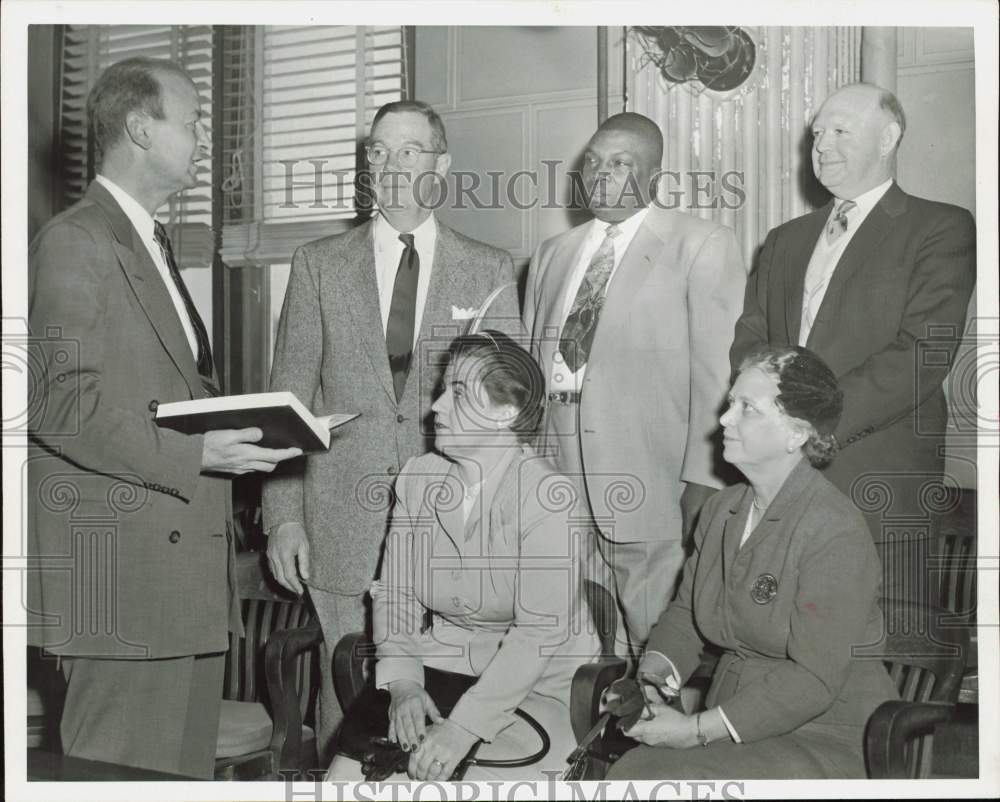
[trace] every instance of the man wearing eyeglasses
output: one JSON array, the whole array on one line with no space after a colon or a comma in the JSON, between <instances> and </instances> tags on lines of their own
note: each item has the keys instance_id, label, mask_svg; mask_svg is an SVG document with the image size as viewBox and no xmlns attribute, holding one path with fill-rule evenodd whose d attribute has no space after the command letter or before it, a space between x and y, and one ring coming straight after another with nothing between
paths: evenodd
<instances>
[{"instance_id":1,"label":"man wearing eyeglasses","mask_svg":"<svg viewBox=\"0 0 1000 802\"><path fill-rule=\"evenodd\" d=\"M663 136L654 121L633 112L611 116L592 136L585 151L582 178L593 220L541 244L531 262L525 292L524 321L547 382L546 439L562 472L574 477L593 522L593 542L600 556L592 562L591 576L615 589L625 618L616 649L623 656L641 647L670 598L683 558L682 535L689 534L702 503L721 483L715 471L713 436L729 382L728 348L741 307L746 274L732 230L670 208L654 196L663 150Z\"/></svg>"},{"instance_id":2,"label":"man wearing eyeglasses","mask_svg":"<svg viewBox=\"0 0 1000 802\"><path fill-rule=\"evenodd\" d=\"M433 364L467 323L467 311L478 308L494 289L515 281L510 254L460 235L437 221L433 212L451 161L442 119L427 103L403 100L381 107L375 116L366 149L377 214L370 221L346 233L314 241L296 251L279 324L270 389L293 391L319 415L339 411L360 411L361 416L335 435L330 451L305 457L264 486L264 525L269 534L268 555L275 579L298 594L307 586L323 630L327 654L321 691L319 745L321 761L342 715L329 677L330 653L343 633L365 630L365 593L375 576L396 474L408 459L430 449L432 432L426 427L441 366ZM521 332L516 293L513 286L496 296L486 325L515 334Z\"/></svg>"}]
</instances>

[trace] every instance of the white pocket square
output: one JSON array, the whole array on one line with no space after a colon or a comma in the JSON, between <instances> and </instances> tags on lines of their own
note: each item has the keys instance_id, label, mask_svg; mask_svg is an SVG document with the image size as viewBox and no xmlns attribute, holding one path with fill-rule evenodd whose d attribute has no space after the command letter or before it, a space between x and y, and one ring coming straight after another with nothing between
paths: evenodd
<instances>
[{"instance_id":1,"label":"white pocket square","mask_svg":"<svg viewBox=\"0 0 1000 802\"><path fill-rule=\"evenodd\" d=\"M462 308L452 305L452 320L469 320L475 317L479 310L477 307L469 308Z\"/></svg>"}]
</instances>

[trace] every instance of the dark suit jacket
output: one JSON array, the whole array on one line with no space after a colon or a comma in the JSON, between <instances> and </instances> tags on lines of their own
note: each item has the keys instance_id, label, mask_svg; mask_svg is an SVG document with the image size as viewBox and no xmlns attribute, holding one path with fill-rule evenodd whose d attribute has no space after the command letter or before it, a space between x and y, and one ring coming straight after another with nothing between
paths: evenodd
<instances>
[{"instance_id":1,"label":"dark suit jacket","mask_svg":"<svg viewBox=\"0 0 1000 802\"><path fill-rule=\"evenodd\" d=\"M334 592L360 595L374 578L392 496L391 486L405 461L431 448L430 408L441 377L442 360L453 338L466 329L469 320L457 312L479 307L494 288L513 281L513 263L508 253L455 233L439 222L434 262L419 335L403 397L396 402L381 321L370 222L348 232L305 244L295 253L277 335L270 385L272 390L290 390L317 414L360 412L360 417L333 433L331 450L291 461L264 483L264 526L269 529L286 522L304 522L310 543L310 583ZM514 287L501 292L490 309L488 325L521 331Z\"/></svg>"},{"instance_id":2,"label":"dark suit jacket","mask_svg":"<svg viewBox=\"0 0 1000 802\"><path fill-rule=\"evenodd\" d=\"M842 450L825 474L867 514L875 540L883 540L879 524L881 513L916 513L922 486L941 474L947 409L942 387L964 328L967 307L975 282L975 231L972 216L964 209L911 196L893 184L858 229L837 266L806 344L832 367L844 392L844 413L835 434ZM798 343L804 277L814 246L830 213L830 204L770 231L757 268L748 282L743 314L738 321L730 358L734 369L753 346Z\"/></svg>"},{"instance_id":3,"label":"dark suit jacket","mask_svg":"<svg viewBox=\"0 0 1000 802\"><path fill-rule=\"evenodd\" d=\"M878 642L883 630L878 600L880 572L877 556L860 514L838 490L804 460L791 473L743 547L739 545L753 497L748 485L728 486L705 503L695 537L695 550L686 564L678 595L651 632L646 650L664 653L674 664L683 682L697 668L704 640L725 648L706 700L708 707L720 705L745 744L794 731L816 736L807 741L814 747L827 737L852 743L860 760L865 722L877 706L897 693L881 661L852 657L852 647ZM773 594L754 593L754 587L767 575L773 580Z\"/></svg>"},{"instance_id":4,"label":"dark suit jacket","mask_svg":"<svg viewBox=\"0 0 1000 802\"><path fill-rule=\"evenodd\" d=\"M158 428L152 418L153 403L202 398L204 392L194 359L164 282L132 225L109 192L95 182L82 200L44 226L29 250L29 308L33 370L29 374L31 448L28 469L28 544L37 569L29 573L29 642L68 656L162 658L226 650L229 625L241 629L233 592L229 480L200 474L203 438Z\"/></svg>"}]
</instances>

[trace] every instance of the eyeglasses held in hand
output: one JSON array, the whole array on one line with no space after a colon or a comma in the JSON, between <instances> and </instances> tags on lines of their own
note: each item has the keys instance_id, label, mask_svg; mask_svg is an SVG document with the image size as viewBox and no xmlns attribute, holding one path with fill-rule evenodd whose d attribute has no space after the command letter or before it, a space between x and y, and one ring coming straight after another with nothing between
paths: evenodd
<instances>
[{"instance_id":1,"label":"eyeglasses held in hand","mask_svg":"<svg viewBox=\"0 0 1000 802\"><path fill-rule=\"evenodd\" d=\"M445 151L423 149L413 146L405 146L395 151L399 167L407 168L415 166L422 154L441 154ZM365 146L366 157L371 165L380 166L387 162L392 151L384 145L376 145Z\"/></svg>"}]
</instances>

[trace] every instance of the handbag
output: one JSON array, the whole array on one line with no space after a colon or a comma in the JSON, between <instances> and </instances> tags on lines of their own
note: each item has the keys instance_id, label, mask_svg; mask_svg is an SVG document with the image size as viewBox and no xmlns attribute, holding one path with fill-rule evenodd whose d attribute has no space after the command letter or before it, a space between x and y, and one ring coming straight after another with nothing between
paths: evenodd
<instances>
[{"instance_id":1,"label":"handbag","mask_svg":"<svg viewBox=\"0 0 1000 802\"><path fill-rule=\"evenodd\" d=\"M346 712L338 737L338 753L359 761L366 780L375 782L384 780L393 774L406 771L411 754L386 737L389 724L388 714L391 697L388 691L376 688L370 680ZM431 697L442 716L447 717L465 692L477 682L479 677L425 667L424 672L424 688ZM513 713L526 722L540 738L541 746L537 751L524 757L505 759L488 759L475 756L482 741L477 742L458 765L450 779L454 781L462 779L469 766L516 768L533 764L545 757L550 747L550 739L543 726L519 707Z\"/></svg>"}]
</instances>

